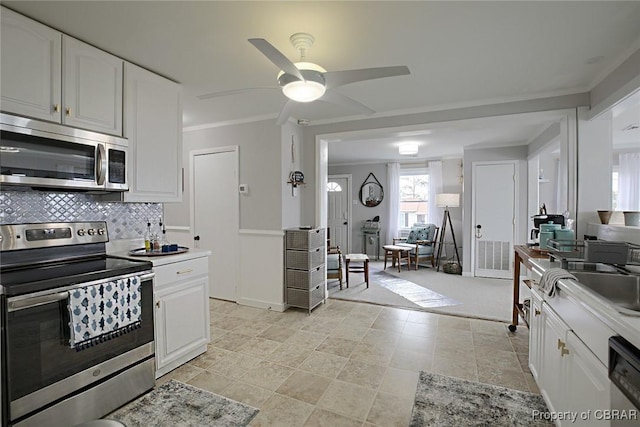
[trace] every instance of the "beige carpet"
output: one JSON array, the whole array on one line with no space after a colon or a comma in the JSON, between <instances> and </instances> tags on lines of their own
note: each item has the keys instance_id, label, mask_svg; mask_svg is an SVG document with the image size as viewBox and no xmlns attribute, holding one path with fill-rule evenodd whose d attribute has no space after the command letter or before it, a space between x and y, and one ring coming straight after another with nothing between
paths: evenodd
<instances>
[{"instance_id":1,"label":"beige carpet","mask_svg":"<svg viewBox=\"0 0 640 427\"><path fill-rule=\"evenodd\" d=\"M329 298L366 302L382 305L407 308L460 316L509 322L511 318L512 290L512 281L504 279L474 278L448 274L431 268L421 267L417 270L407 270L405 266L401 272L389 267L383 271L383 262L370 262L370 288L366 288L363 273L350 273L350 289L344 285L340 291L338 281L328 281ZM521 286L521 297L529 296L529 291L525 286Z\"/></svg>"}]
</instances>

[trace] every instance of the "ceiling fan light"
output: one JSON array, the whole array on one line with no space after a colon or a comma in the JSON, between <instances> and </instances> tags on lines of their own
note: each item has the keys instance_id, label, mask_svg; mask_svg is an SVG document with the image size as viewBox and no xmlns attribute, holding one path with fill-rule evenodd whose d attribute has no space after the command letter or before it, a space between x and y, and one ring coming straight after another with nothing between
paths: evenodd
<instances>
[{"instance_id":1,"label":"ceiling fan light","mask_svg":"<svg viewBox=\"0 0 640 427\"><path fill-rule=\"evenodd\" d=\"M311 81L295 81L287 84L282 88L284 95L291 99L298 102L311 102L318 99L323 96L326 90L325 86L317 82Z\"/></svg>"},{"instance_id":2,"label":"ceiling fan light","mask_svg":"<svg viewBox=\"0 0 640 427\"><path fill-rule=\"evenodd\" d=\"M291 99L298 102L311 102L316 100L323 96L326 90L325 82L323 74L326 70L318 65L313 63L304 62L294 63L304 77L305 81L300 80L294 76L281 71L278 75L278 82L286 96Z\"/></svg>"},{"instance_id":3,"label":"ceiling fan light","mask_svg":"<svg viewBox=\"0 0 640 427\"><path fill-rule=\"evenodd\" d=\"M399 154L402 155L413 156L417 155L419 150L418 143L414 142L404 142L406 143L401 143L399 146Z\"/></svg>"}]
</instances>

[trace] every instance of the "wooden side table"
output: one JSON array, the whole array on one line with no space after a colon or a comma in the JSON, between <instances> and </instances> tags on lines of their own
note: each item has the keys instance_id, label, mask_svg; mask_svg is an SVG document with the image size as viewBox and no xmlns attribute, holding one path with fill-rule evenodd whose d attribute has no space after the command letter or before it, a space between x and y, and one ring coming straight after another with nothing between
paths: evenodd
<instances>
[{"instance_id":1,"label":"wooden side table","mask_svg":"<svg viewBox=\"0 0 640 427\"><path fill-rule=\"evenodd\" d=\"M404 254L407 261L407 265L409 270L411 269L411 260L409 255L412 248L396 245L386 245L382 247L385 251L384 268L386 270L387 260L389 256L391 256L392 262L392 266L395 267L397 262L398 273L401 271L401 261Z\"/></svg>"},{"instance_id":2,"label":"wooden side table","mask_svg":"<svg viewBox=\"0 0 640 427\"><path fill-rule=\"evenodd\" d=\"M369 257L365 254L348 254L344 256L345 260L346 268L346 287L349 288L349 272L360 273L364 273L364 278L366 283L366 287L369 288ZM361 263L363 265L351 265L350 262Z\"/></svg>"}]
</instances>

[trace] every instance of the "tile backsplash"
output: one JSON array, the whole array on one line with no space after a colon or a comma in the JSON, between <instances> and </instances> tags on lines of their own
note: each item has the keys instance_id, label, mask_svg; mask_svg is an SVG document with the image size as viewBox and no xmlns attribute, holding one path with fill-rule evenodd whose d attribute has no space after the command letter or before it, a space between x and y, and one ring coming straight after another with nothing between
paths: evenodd
<instances>
[{"instance_id":1,"label":"tile backsplash","mask_svg":"<svg viewBox=\"0 0 640 427\"><path fill-rule=\"evenodd\" d=\"M163 213L162 204L158 203L133 203L107 202L100 200L99 196L82 193L63 193L32 191L8 191L2 190L0 194L0 224L60 222L85 221L106 221L110 240L129 239L134 239L142 237L146 228L147 218L156 226Z\"/></svg>"}]
</instances>

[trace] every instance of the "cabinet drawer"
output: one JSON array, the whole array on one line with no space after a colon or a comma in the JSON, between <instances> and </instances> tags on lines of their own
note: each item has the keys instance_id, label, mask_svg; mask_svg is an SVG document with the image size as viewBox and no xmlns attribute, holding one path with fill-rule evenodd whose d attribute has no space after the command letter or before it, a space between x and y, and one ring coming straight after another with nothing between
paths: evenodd
<instances>
[{"instance_id":1,"label":"cabinet drawer","mask_svg":"<svg viewBox=\"0 0 640 427\"><path fill-rule=\"evenodd\" d=\"M301 270L287 269L286 274L286 281L287 287L309 290L314 288L318 285L323 283L325 278L325 266L323 265L309 271Z\"/></svg>"},{"instance_id":2,"label":"cabinet drawer","mask_svg":"<svg viewBox=\"0 0 640 427\"><path fill-rule=\"evenodd\" d=\"M290 269L309 270L314 269L320 266L324 263L325 256L325 252L323 248L317 248L317 249L310 251L286 250L286 267Z\"/></svg>"},{"instance_id":3,"label":"cabinet drawer","mask_svg":"<svg viewBox=\"0 0 640 427\"><path fill-rule=\"evenodd\" d=\"M305 250L312 250L318 248L323 247L325 243L325 236L324 229L319 228L319 229L306 230L292 229L286 230L286 249Z\"/></svg>"},{"instance_id":4,"label":"cabinet drawer","mask_svg":"<svg viewBox=\"0 0 640 427\"><path fill-rule=\"evenodd\" d=\"M306 290L291 288L287 288L287 303L291 306L300 308L311 309L321 303L324 299L324 290L322 285L317 285L314 289Z\"/></svg>"},{"instance_id":5,"label":"cabinet drawer","mask_svg":"<svg viewBox=\"0 0 640 427\"><path fill-rule=\"evenodd\" d=\"M154 267L154 271L156 272L155 283L156 288L175 283L177 281L187 280L193 277L204 275L208 275L208 257L204 257L191 260L183 261L165 265Z\"/></svg>"}]
</instances>

